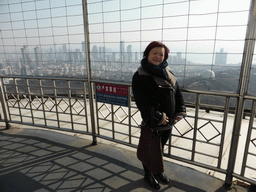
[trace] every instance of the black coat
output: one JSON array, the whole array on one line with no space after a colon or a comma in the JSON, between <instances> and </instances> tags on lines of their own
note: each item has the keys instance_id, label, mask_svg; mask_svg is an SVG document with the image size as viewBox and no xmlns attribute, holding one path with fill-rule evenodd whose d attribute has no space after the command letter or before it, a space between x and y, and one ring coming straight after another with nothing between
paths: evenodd
<instances>
[{"instance_id":1,"label":"black coat","mask_svg":"<svg viewBox=\"0 0 256 192\"><path fill-rule=\"evenodd\" d=\"M139 75L138 71L133 75L132 84L132 88L135 101L137 106L141 113L142 118L144 123L151 127L156 125L161 119L164 112L169 118L169 124L174 124L174 120L175 116L181 115L186 116L186 110L183 98L182 93L178 85L177 80L174 86L170 88L171 87L162 87L157 84L153 76L149 75ZM155 125L151 125L153 121ZM154 118L154 121L151 120Z\"/></svg>"}]
</instances>

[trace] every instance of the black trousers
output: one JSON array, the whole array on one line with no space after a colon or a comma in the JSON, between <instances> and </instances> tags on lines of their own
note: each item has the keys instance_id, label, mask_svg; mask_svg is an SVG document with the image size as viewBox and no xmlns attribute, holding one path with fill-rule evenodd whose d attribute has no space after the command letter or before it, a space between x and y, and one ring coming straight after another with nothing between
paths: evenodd
<instances>
[{"instance_id":1,"label":"black trousers","mask_svg":"<svg viewBox=\"0 0 256 192\"><path fill-rule=\"evenodd\" d=\"M164 147L168 140L172 130L170 129L171 130L159 131L159 134L161 138L162 149L163 151ZM145 172L149 172L148 168L143 164L143 167Z\"/></svg>"}]
</instances>

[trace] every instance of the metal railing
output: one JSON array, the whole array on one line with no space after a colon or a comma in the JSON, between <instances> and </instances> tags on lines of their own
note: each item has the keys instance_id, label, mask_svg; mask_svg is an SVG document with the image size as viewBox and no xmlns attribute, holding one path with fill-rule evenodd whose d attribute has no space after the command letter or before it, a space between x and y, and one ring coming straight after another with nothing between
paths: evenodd
<instances>
[{"instance_id":1,"label":"metal railing","mask_svg":"<svg viewBox=\"0 0 256 192\"><path fill-rule=\"evenodd\" d=\"M81 79L53 78L42 77L38 78L34 77L25 78L27 77L12 76L8 77L2 77L1 80L2 85L1 88L2 90L1 95L3 100L1 100L2 106L8 106L2 109L5 118L4 122L9 122L44 127L84 133L91 134L90 126L88 126L88 117L90 114L87 108L88 99L85 97L88 93L86 81Z\"/></svg>"},{"instance_id":2,"label":"metal railing","mask_svg":"<svg viewBox=\"0 0 256 192\"><path fill-rule=\"evenodd\" d=\"M130 105L126 107L97 102L94 97L93 101L88 102L88 85L86 81L81 79L21 77L2 77L1 82L2 96L1 100L2 108L2 120L8 124L11 123L36 126L90 135L94 138L101 138L127 146L136 148L138 144L140 133L139 125L141 121L140 113L136 106L130 93L129 92ZM172 133L164 151L164 155L169 158L176 161L186 163L209 170L224 174L228 174L228 167L230 159L227 156L232 149L230 147L233 130L234 118L234 114L237 109L238 94L220 93L203 91L183 90L187 108L188 116L174 126ZM232 176L255 185L256 183L254 177L256 170L252 163L252 159L256 157L255 118L255 107L256 97L248 96L243 101L250 101L247 105L246 117L248 122L248 127L242 127L242 130L248 130L246 137L246 142L239 144L239 158L242 150L243 160L238 161ZM204 102L204 97L212 97L222 101L222 105L216 105ZM92 123L89 117L93 112L95 115L95 127ZM90 111L89 105L93 105L94 111ZM128 86L131 90L131 84L117 84ZM92 87L94 87L95 82L92 82ZM9 79L8 84L5 79ZM241 169L239 168L242 163Z\"/></svg>"}]
</instances>

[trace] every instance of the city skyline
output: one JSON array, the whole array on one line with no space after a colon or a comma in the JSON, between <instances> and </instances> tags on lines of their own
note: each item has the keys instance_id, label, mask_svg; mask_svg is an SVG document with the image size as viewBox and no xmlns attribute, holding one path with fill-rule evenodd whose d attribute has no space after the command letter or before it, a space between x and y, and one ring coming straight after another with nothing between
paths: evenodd
<instances>
[{"instance_id":1,"label":"city skyline","mask_svg":"<svg viewBox=\"0 0 256 192\"><path fill-rule=\"evenodd\" d=\"M87 74L85 62L86 58L84 53L85 49L84 42L82 42L81 45L82 53L79 48L74 51L70 52L67 49L66 44L62 45L57 52L50 48L48 53L42 53L38 47L34 47L34 53L29 52L28 46L24 46L21 49L21 56L17 62L9 61L9 66L6 64L2 64L1 67L2 74L29 75L43 76L47 75L60 76L83 76ZM132 73L139 67L141 58L142 58L142 53L132 52L132 45L128 44L128 45L122 40L119 44L119 52L112 52L112 50L108 48L94 46L91 55L91 65L93 70L100 71L119 71L125 73ZM182 52L177 52L176 55L169 55L168 61L169 65L174 65L189 69L186 65L197 65L200 63L194 63L187 60L183 56ZM226 66L227 57L228 53L223 53L223 47L220 51L215 53L215 60L217 59L218 63L215 61L214 65ZM206 67L210 65L205 64ZM54 72L55 69L58 72Z\"/></svg>"},{"instance_id":2,"label":"city skyline","mask_svg":"<svg viewBox=\"0 0 256 192\"><path fill-rule=\"evenodd\" d=\"M202 63L211 64L213 59L212 55L223 47L231 55L226 62L232 64L241 62L249 9L250 0L231 2L227 0L182 1L178 0L172 1L168 0L130 1L125 0L120 2L116 0L108 1L99 1L89 0L87 5L88 7L89 30L91 49L95 44L99 47L108 47L114 52L118 52L119 48L117 45L121 41L131 44L134 52L142 53L149 41L158 40L164 42L169 48L172 54L176 54L177 52L186 53L186 59L196 63ZM67 49L70 52L77 49L81 49L81 42L84 41L83 13L81 1L77 0L73 1L69 0L56 2L51 0L35 1L14 1L10 2L6 0L0 2L0 13L2 20L0 23L0 28L2 44L0 58L2 59L9 54L19 54L21 48L25 45L32 49L39 47L41 51L48 50L51 46L55 53L63 44L67 44Z\"/></svg>"},{"instance_id":3,"label":"city skyline","mask_svg":"<svg viewBox=\"0 0 256 192\"><path fill-rule=\"evenodd\" d=\"M40 1L2 0L0 4L0 14L1 18L0 25L0 66L2 74L72 77L86 78L87 74L85 52L85 35L88 39L91 61L91 70L92 78L98 79L121 81L131 81L131 77L140 65L142 54L148 44L155 40L163 42L170 50L168 63L182 85L190 86L188 81L195 79L209 79L206 81L202 80L203 84L210 85L212 80L221 77L225 74L229 77L237 80L237 72L241 66L245 42L250 0L241 1L237 0L231 2L227 0L203 0L199 1L191 0L129 0L120 1L116 0L105 1L87 0L88 15L83 14L82 0L68 0L62 1L44 0ZM84 27L84 16L88 16L88 23ZM88 27L89 35L85 34L85 27Z\"/></svg>"}]
</instances>

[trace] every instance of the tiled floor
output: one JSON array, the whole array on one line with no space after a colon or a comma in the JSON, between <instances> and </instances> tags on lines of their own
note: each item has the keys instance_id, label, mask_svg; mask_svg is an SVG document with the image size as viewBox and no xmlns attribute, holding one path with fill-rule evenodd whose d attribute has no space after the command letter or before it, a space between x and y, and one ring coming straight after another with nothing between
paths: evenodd
<instances>
[{"instance_id":1,"label":"tiled floor","mask_svg":"<svg viewBox=\"0 0 256 192\"><path fill-rule=\"evenodd\" d=\"M55 191L61 191L65 192L72 191L77 191L96 192L101 191L105 192L112 191L134 191L154 191L143 178L143 171L140 163L137 159L134 151L119 148L104 144L99 144L95 146L91 146L91 141L84 139L56 132L39 129L26 129L12 128L8 130L0 129L0 192L14 192L19 191L23 192L32 191L40 192ZM167 162L165 162L165 172L171 180L170 185L161 185L160 191L188 191L192 192L219 191L227 191L222 186L224 182L211 176L186 167ZM243 192L247 189L235 185L230 191L236 191Z\"/></svg>"}]
</instances>

